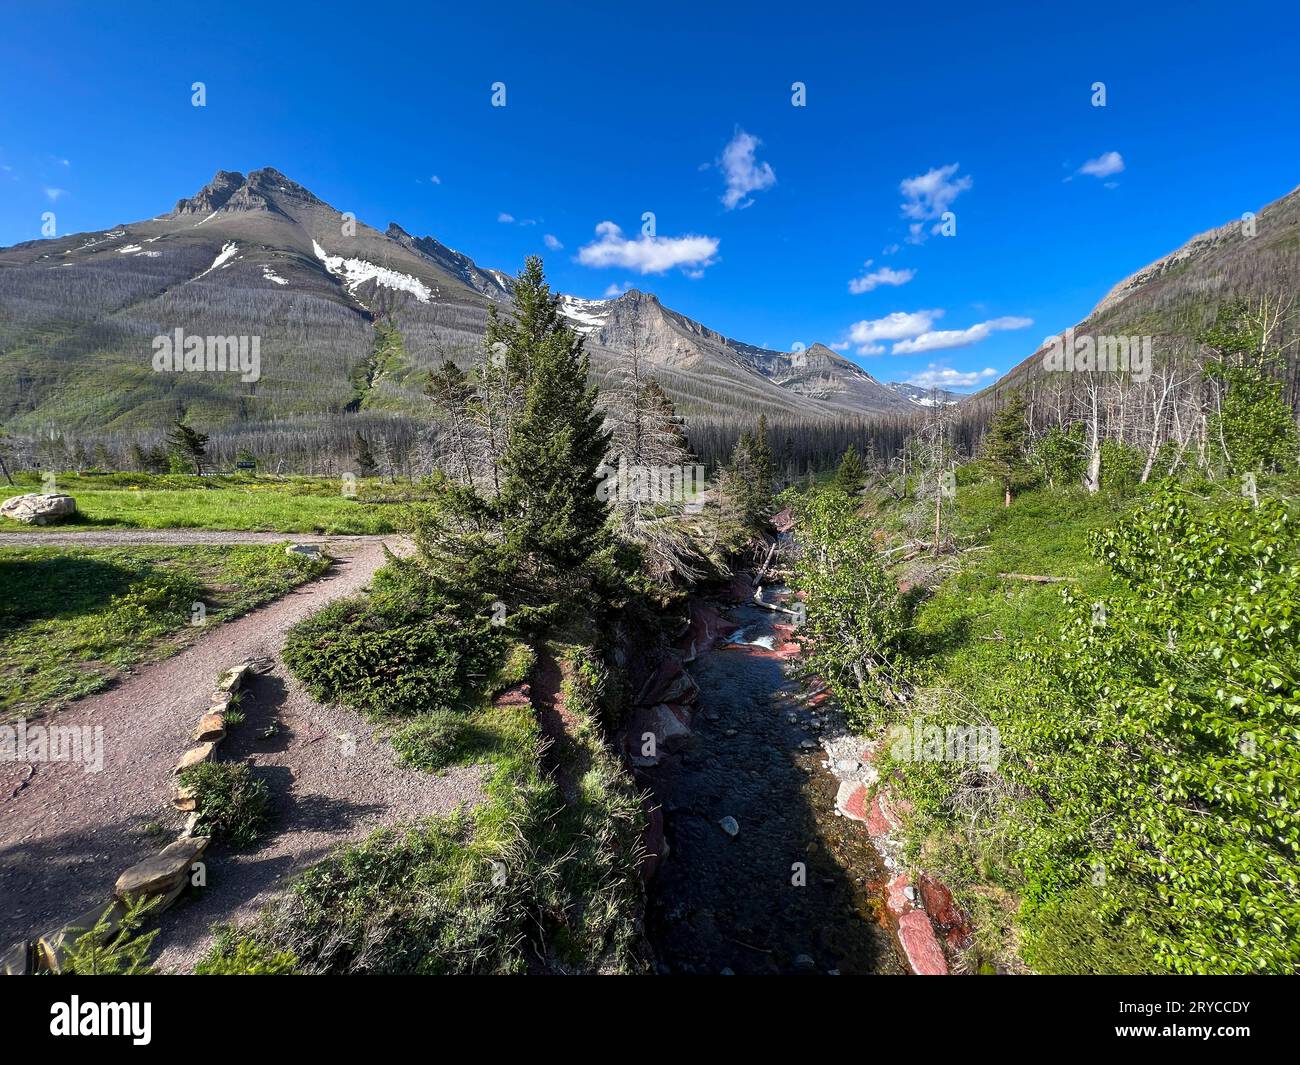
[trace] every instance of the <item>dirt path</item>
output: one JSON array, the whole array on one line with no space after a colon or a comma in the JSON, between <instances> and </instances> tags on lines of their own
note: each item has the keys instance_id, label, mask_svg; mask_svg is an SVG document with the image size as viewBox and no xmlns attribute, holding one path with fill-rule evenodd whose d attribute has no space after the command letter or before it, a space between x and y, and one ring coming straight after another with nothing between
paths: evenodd
<instances>
[{"instance_id":1,"label":"dirt path","mask_svg":"<svg viewBox=\"0 0 1300 1065\"><path fill-rule=\"evenodd\" d=\"M173 838L182 820L169 804L174 761L190 746L190 732L204 708L219 671L245 658L266 660L270 672L254 681L247 703L247 718L222 745L222 758L250 757L271 787L277 809L273 831L258 849L245 855L210 853L207 890L162 918L159 961L167 968L185 969L206 947L209 924L251 912L285 875L321 856L332 845L376 827L478 801L478 771L466 768L437 778L403 769L358 714L318 704L287 676L278 658L287 628L329 602L364 588L383 561L383 537L299 537L267 533L273 541L304 540L325 545L339 563L325 576L234 622L221 625L178 654L140 669L107 691L72 704L53 719L59 724L103 728L103 768L93 773L71 763L40 764L26 785L11 798L30 766L0 762L0 946L43 931L106 900L119 873ZM253 542L247 533L210 534L223 543ZM262 737L272 719L279 722L273 734ZM123 532L85 535L122 537Z\"/></svg>"},{"instance_id":2,"label":"dirt path","mask_svg":"<svg viewBox=\"0 0 1300 1065\"><path fill-rule=\"evenodd\" d=\"M117 546L267 544L286 542L319 544L331 554L337 556L338 552L329 548L393 542L401 538L393 535L317 535L302 533L212 530L208 529L116 529L114 530L35 533L0 533L0 546L61 546L112 547Z\"/></svg>"}]
</instances>

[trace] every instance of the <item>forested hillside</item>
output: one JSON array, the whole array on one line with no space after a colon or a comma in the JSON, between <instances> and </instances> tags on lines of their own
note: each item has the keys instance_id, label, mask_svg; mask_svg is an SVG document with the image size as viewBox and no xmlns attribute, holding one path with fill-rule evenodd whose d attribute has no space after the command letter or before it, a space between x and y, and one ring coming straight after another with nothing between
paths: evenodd
<instances>
[{"instance_id":1,"label":"forested hillside","mask_svg":"<svg viewBox=\"0 0 1300 1065\"><path fill-rule=\"evenodd\" d=\"M1296 428L1279 383L1265 376L1279 352L1251 333L1248 312L1208 331L1221 357L1209 363L1224 397L1200 456L1143 469L1143 451L1107 442L1098 479L1090 474L1082 424L1035 431L1023 393L1011 393L995 417L975 462L955 458L942 416L908 443L912 469L878 467L865 476L855 456L846 456L839 478L817 490L793 495L800 549L795 578L808 606L802 634L812 668L828 681L862 731L882 742L881 788L892 794L911 862L950 885L976 928L969 970L1062 973L1293 973L1300 962L1294 932L1300 921L1300 859L1298 734L1300 558Z\"/></svg>"},{"instance_id":2,"label":"forested hillside","mask_svg":"<svg viewBox=\"0 0 1300 1065\"><path fill-rule=\"evenodd\" d=\"M325 203L304 187L270 168L244 175L226 171L165 215L107 230L21 244L0 253L0 426L22 444L27 457L45 467L82 469L94 464L128 469L133 446L148 452L178 416L210 433L214 457L225 464L243 450L275 469L332 474L346 467L356 432L382 442L402 471L428 471L416 453L417 435L427 422L426 387L433 369L448 359L467 369L488 357L483 346L491 307L511 308L512 280L429 237L414 238L394 223L382 233ZM621 373L631 354L655 366L662 385L705 438L716 422L761 414L798 424L906 413L913 404L828 348L780 353L731 340L664 306L652 295L633 290L611 300L562 299L561 312L586 337L594 383ZM259 362L253 372L160 372L154 361L157 337L257 338Z\"/></svg>"}]
</instances>

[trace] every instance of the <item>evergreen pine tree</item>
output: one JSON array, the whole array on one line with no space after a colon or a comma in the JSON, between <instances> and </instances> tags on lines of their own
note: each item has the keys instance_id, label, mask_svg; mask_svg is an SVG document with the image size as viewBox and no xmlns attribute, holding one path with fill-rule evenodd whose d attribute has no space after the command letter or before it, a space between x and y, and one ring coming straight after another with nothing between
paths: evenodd
<instances>
[{"instance_id":1,"label":"evergreen pine tree","mask_svg":"<svg viewBox=\"0 0 1300 1065\"><path fill-rule=\"evenodd\" d=\"M364 477L373 476L376 469L376 462L368 442L363 434L357 429L354 438L354 450L358 475Z\"/></svg>"},{"instance_id":2,"label":"evergreen pine tree","mask_svg":"<svg viewBox=\"0 0 1300 1065\"><path fill-rule=\"evenodd\" d=\"M1011 506L1013 482L1026 468L1029 433L1025 396L1020 389L1015 389L1007 397L1006 403L994 416L983 442L983 455L1004 489L1004 506Z\"/></svg>"},{"instance_id":3,"label":"evergreen pine tree","mask_svg":"<svg viewBox=\"0 0 1300 1065\"><path fill-rule=\"evenodd\" d=\"M174 472L185 472L188 467L192 467L195 474L202 476L208 440L208 435L199 432L186 424L183 417L178 417L174 422L166 437Z\"/></svg>"},{"instance_id":4,"label":"evergreen pine tree","mask_svg":"<svg viewBox=\"0 0 1300 1065\"><path fill-rule=\"evenodd\" d=\"M567 325L557 311L558 300L546 284L540 259L531 256L516 282L514 297L519 316L512 325L500 325L508 345L504 359L507 370L521 375L524 386L524 405L510 431L503 458L500 506L506 550L514 564L550 583L570 582L601 546L607 506L597 495L597 472L610 442L596 403L597 389L588 385L588 361L581 337Z\"/></svg>"},{"instance_id":5,"label":"evergreen pine tree","mask_svg":"<svg viewBox=\"0 0 1300 1065\"><path fill-rule=\"evenodd\" d=\"M855 447L850 445L844 454L836 474L836 484L847 494L851 497L855 497L860 494L865 485L865 472L859 455Z\"/></svg>"},{"instance_id":6,"label":"evergreen pine tree","mask_svg":"<svg viewBox=\"0 0 1300 1065\"><path fill-rule=\"evenodd\" d=\"M486 409L486 403L481 402L467 374L448 358L430 374L425 393L441 416L442 422L439 435L444 467L451 469L464 485L473 485L480 455L479 440L487 441L487 430L481 431L475 415ZM484 373L492 373L490 365Z\"/></svg>"},{"instance_id":7,"label":"evergreen pine tree","mask_svg":"<svg viewBox=\"0 0 1300 1065\"><path fill-rule=\"evenodd\" d=\"M770 501L774 488L773 482L775 469L775 461L773 452L768 440L766 415L759 414L753 442L753 453L755 484L755 490L757 497L765 501Z\"/></svg>"}]
</instances>

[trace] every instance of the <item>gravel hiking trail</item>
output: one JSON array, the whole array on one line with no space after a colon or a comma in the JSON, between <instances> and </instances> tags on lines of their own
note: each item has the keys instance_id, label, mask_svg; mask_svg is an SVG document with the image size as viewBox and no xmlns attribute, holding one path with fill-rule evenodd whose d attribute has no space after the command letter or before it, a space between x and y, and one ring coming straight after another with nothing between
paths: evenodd
<instances>
[{"instance_id":1,"label":"gravel hiking trail","mask_svg":"<svg viewBox=\"0 0 1300 1065\"><path fill-rule=\"evenodd\" d=\"M337 561L326 575L237 620L220 625L172 657L142 667L107 690L74 703L40 724L102 727L104 764L98 773L73 763L0 763L0 947L44 932L109 900L118 874L175 838L185 818L170 806L174 765L182 753L222 671L248 657L260 664L241 705L246 717L218 748L219 760L248 760L270 789L274 808L270 828L252 849L235 854L216 840L206 856L207 887L193 888L161 918L153 956L162 971L189 971L210 945L212 922L238 920L255 912L292 873L321 858L331 847L380 827L476 804L481 798L481 768L468 766L437 776L404 768L360 714L315 702L284 669L279 656L288 628L329 602L364 589L385 558L384 544L401 545L398 537L308 537L266 533L271 542L295 541L320 544ZM86 544L205 542L174 537L189 530L161 530L127 538L121 533L67 534ZM207 534L220 543L266 542L254 533Z\"/></svg>"},{"instance_id":2,"label":"gravel hiking trail","mask_svg":"<svg viewBox=\"0 0 1300 1065\"><path fill-rule=\"evenodd\" d=\"M103 547L166 545L190 545L271 544L285 542L318 544L330 554L338 554L328 549L333 545L363 545L397 541L401 538L393 535L316 535L296 533L174 528L170 529L128 529L32 533L20 532L0 532L0 546L70 546Z\"/></svg>"}]
</instances>

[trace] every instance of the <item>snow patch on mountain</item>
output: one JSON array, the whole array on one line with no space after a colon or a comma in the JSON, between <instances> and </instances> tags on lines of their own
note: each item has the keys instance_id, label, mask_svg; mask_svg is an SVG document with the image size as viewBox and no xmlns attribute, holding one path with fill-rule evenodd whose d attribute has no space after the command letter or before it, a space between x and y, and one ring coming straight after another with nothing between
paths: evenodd
<instances>
[{"instance_id":1,"label":"snow patch on mountain","mask_svg":"<svg viewBox=\"0 0 1300 1065\"><path fill-rule=\"evenodd\" d=\"M610 313L608 300L591 300L568 295L561 295L558 307L560 313L574 323L575 330L584 335L589 335L598 331L608 318Z\"/></svg>"},{"instance_id":2,"label":"snow patch on mountain","mask_svg":"<svg viewBox=\"0 0 1300 1065\"><path fill-rule=\"evenodd\" d=\"M125 235L126 230L120 229L106 232L98 240L93 236L79 247L75 249L65 250L62 254L67 255L93 248L101 244L120 238Z\"/></svg>"},{"instance_id":3,"label":"snow patch on mountain","mask_svg":"<svg viewBox=\"0 0 1300 1065\"><path fill-rule=\"evenodd\" d=\"M437 293L415 277L373 264L361 259L330 255L313 239L313 250L329 272L342 279L350 293L366 281L373 281L381 287L408 292L421 302L426 303Z\"/></svg>"},{"instance_id":4,"label":"snow patch on mountain","mask_svg":"<svg viewBox=\"0 0 1300 1065\"><path fill-rule=\"evenodd\" d=\"M265 265L261 268L264 279L279 285L288 285L288 280L275 274L271 267Z\"/></svg>"},{"instance_id":5,"label":"snow patch on mountain","mask_svg":"<svg viewBox=\"0 0 1300 1065\"><path fill-rule=\"evenodd\" d=\"M237 242L228 242L223 246L221 251L210 266L193 280L198 280L215 270L227 264L234 256L237 250Z\"/></svg>"}]
</instances>

